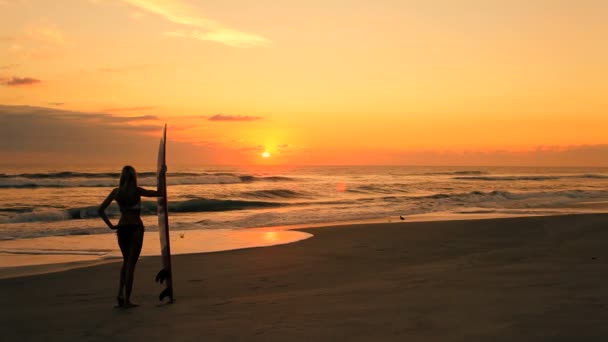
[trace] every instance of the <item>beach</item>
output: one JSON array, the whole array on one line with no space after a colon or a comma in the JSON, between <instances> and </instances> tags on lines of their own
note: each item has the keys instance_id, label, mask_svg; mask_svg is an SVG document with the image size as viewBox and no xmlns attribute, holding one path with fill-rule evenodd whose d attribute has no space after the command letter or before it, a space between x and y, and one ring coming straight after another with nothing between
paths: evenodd
<instances>
[{"instance_id":1,"label":"beach","mask_svg":"<svg viewBox=\"0 0 608 342\"><path fill-rule=\"evenodd\" d=\"M0 225L0 342L108 341L274 341L287 342L364 341L561 342L608 341L608 71L608 1L351 1L91 0L0 0Z\"/></svg>"},{"instance_id":2,"label":"beach","mask_svg":"<svg viewBox=\"0 0 608 342\"><path fill-rule=\"evenodd\" d=\"M127 310L113 308L119 264L109 263L59 272L0 280L2 313L1 320L3 341L108 341L200 341L345 341L604 341L608 335L608 248L608 214L591 214L498 219L372 224L304 229L315 236L292 244L209 253L174 256L174 283L176 298L175 304L159 304L156 299L162 287L152 282L160 264L159 257L143 257L138 264L133 300L141 306Z\"/></svg>"}]
</instances>

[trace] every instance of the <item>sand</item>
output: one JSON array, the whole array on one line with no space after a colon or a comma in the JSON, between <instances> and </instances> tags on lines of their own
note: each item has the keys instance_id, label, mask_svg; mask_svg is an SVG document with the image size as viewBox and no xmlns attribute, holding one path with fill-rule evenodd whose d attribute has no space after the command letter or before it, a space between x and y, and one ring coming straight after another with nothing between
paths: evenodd
<instances>
[{"instance_id":1,"label":"sand","mask_svg":"<svg viewBox=\"0 0 608 342\"><path fill-rule=\"evenodd\" d=\"M118 246L116 234L113 232L102 234L57 236L0 241L0 279L51 272L73 268L79 268L102 263L122 260L122 255ZM259 229L239 229L235 230L221 229L170 231L171 249L173 255L220 251L276 245L294 242L311 237L311 234L294 230L263 228ZM160 243L158 231L146 231L141 256L160 256Z\"/></svg>"},{"instance_id":2,"label":"sand","mask_svg":"<svg viewBox=\"0 0 608 342\"><path fill-rule=\"evenodd\" d=\"M174 257L176 304L158 306L156 297L162 288L152 281L161 263L157 257L143 258L137 268L134 301L142 306L129 310L113 309L119 264L113 263L55 273L0 280L1 297L0 327L3 341L342 341L608 341L608 215L597 214L463 221L370 224L308 229L313 238L287 245L203 254L181 255Z\"/></svg>"}]
</instances>

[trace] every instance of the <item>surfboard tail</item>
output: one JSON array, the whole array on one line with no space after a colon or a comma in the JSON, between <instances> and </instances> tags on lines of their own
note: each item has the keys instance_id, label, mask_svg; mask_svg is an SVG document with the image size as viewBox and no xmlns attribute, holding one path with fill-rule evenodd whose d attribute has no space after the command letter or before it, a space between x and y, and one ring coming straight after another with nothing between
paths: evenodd
<instances>
[{"instance_id":1,"label":"surfboard tail","mask_svg":"<svg viewBox=\"0 0 608 342\"><path fill-rule=\"evenodd\" d=\"M173 303L174 299L173 298L173 291L172 287L167 287L161 292L159 296L159 300L163 302L164 298L169 297L170 301L170 303Z\"/></svg>"},{"instance_id":2,"label":"surfboard tail","mask_svg":"<svg viewBox=\"0 0 608 342\"><path fill-rule=\"evenodd\" d=\"M155 278L156 283L157 282L160 282L161 284L166 280L170 280L171 278L171 273L170 271L166 269L163 269L159 271Z\"/></svg>"}]
</instances>

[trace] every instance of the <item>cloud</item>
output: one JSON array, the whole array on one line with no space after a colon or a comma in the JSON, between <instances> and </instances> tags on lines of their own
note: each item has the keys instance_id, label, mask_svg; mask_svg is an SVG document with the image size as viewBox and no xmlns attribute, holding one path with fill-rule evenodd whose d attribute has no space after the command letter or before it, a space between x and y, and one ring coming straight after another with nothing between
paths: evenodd
<instances>
[{"instance_id":1,"label":"cloud","mask_svg":"<svg viewBox=\"0 0 608 342\"><path fill-rule=\"evenodd\" d=\"M235 115L231 115L217 114L207 118L207 120L212 121L225 121L232 122L253 121L260 120L263 118L259 117L247 116Z\"/></svg>"},{"instance_id":2,"label":"cloud","mask_svg":"<svg viewBox=\"0 0 608 342\"><path fill-rule=\"evenodd\" d=\"M269 45L271 41L263 36L234 29L214 20L208 18L201 14L195 9L180 0L122 0L125 2L141 10L161 16L166 20L187 28L165 32L165 35L171 37L181 37L220 43L232 47L252 47Z\"/></svg>"},{"instance_id":3,"label":"cloud","mask_svg":"<svg viewBox=\"0 0 608 342\"><path fill-rule=\"evenodd\" d=\"M47 48L43 48L27 46L20 44L14 44L8 46L8 52L13 55L14 58L20 60L28 59L33 60L47 60L52 58L57 54Z\"/></svg>"},{"instance_id":4,"label":"cloud","mask_svg":"<svg viewBox=\"0 0 608 342\"><path fill-rule=\"evenodd\" d=\"M65 102L48 102L48 105L57 106L61 106L65 105Z\"/></svg>"},{"instance_id":5,"label":"cloud","mask_svg":"<svg viewBox=\"0 0 608 342\"><path fill-rule=\"evenodd\" d=\"M102 117L104 122L119 123L127 122L142 121L148 121L152 120L155 121L159 118L153 115L143 115L139 116L121 117L109 115L108 115Z\"/></svg>"},{"instance_id":6,"label":"cloud","mask_svg":"<svg viewBox=\"0 0 608 342\"><path fill-rule=\"evenodd\" d=\"M38 60L47 60L62 54L62 48L70 43L69 39L61 30L50 24L39 24L26 27L19 32L8 36L0 36L0 42L5 42L9 44L6 51L12 55L14 60L23 60L27 59ZM17 65L9 65L10 69Z\"/></svg>"},{"instance_id":7,"label":"cloud","mask_svg":"<svg viewBox=\"0 0 608 342\"><path fill-rule=\"evenodd\" d=\"M0 0L0 6L4 6L4 5L8 6L9 4L12 5L17 5L26 3L27 0Z\"/></svg>"},{"instance_id":8,"label":"cloud","mask_svg":"<svg viewBox=\"0 0 608 342\"><path fill-rule=\"evenodd\" d=\"M118 168L126 164L133 164L144 169L154 169L157 155L159 140L163 125L159 124L138 124L143 119L152 119L152 116L123 117L105 113L93 113L42 107L0 105L0 165L51 165L57 168L64 168L76 165L114 167ZM198 161L224 163L230 162L234 155L221 146L209 144L205 146L178 141L176 131L170 124L168 145L170 165L195 165Z\"/></svg>"},{"instance_id":9,"label":"cloud","mask_svg":"<svg viewBox=\"0 0 608 342\"><path fill-rule=\"evenodd\" d=\"M0 156L8 157L16 164L33 162L29 156L36 156L35 162L52 163L58 165L69 163L102 164L111 165L118 160L125 164L131 161L143 161L141 153L146 150L150 160L154 160L154 151L158 143L158 138L150 136L151 126L140 127L136 125L118 124L111 115L68 111L51 108L20 106L0 106L0 126L2 130L0 137ZM161 132L160 124L155 131Z\"/></svg>"},{"instance_id":10,"label":"cloud","mask_svg":"<svg viewBox=\"0 0 608 342\"><path fill-rule=\"evenodd\" d=\"M161 131L163 124L153 125L149 124L143 125L135 123L143 121L157 120L157 117L149 115L126 117L103 113L92 113L71 111L53 108L25 106L12 106L0 105L0 125L6 130L1 136L6 146L13 146L19 150L18 142L37 146L44 143L44 137L51 137L61 140L72 141L72 137L88 141L112 131L123 131L138 132ZM30 137L35 141L21 141Z\"/></svg>"},{"instance_id":11,"label":"cloud","mask_svg":"<svg viewBox=\"0 0 608 342\"><path fill-rule=\"evenodd\" d=\"M151 115L127 116L121 116L99 112L87 112L73 111L55 108L28 106L18 106L0 105L0 117L22 116L25 117L45 117L50 119L68 122L78 122L83 124L100 125L116 128L117 127L123 128L130 125L134 127L133 130L140 130L134 126L143 126L135 124L144 121L159 121L158 117ZM163 125L159 124L155 127L161 129Z\"/></svg>"},{"instance_id":12,"label":"cloud","mask_svg":"<svg viewBox=\"0 0 608 342\"><path fill-rule=\"evenodd\" d=\"M44 25L39 26L28 27L25 31L25 36L30 40L46 43L58 45L64 45L68 43L68 41L64 33L58 29L52 26Z\"/></svg>"},{"instance_id":13,"label":"cloud","mask_svg":"<svg viewBox=\"0 0 608 342\"><path fill-rule=\"evenodd\" d=\"M114 112L133 111L140 111L151 110L157 108L154 106L136 106L134 107L122 107L105 109L102 111L107 112Z\"/></svg>"},{"instance_id":14,"label":"cloud","mask_svg":"<svg viewBox=\"0 0 608 342\"><path fill-rule=\"evenodd\" d=\"M186 31L182 30L180 31L169 31L164 33L164 35L169 37L188 38L196 39L204 41L209 41L221 43L233 47L247 47L266 46L271 42L263 37L257 35L249 34L229 29L220 29L222 30L207 31L193 30Z\"/></svg>"},{"instance_id":15,"label":"cloud","mask_svg":"<svg viewBox=\"0 0 608 342\"><path fill-rule=\"evenodd\" d=\"M130 14L130 18L134 20L139 20L147 16L147 14L140 11L134 11L134 12Z\"/></svg>"},{"instance_id":16,"label":"cloud","mask_svg":"<svg viewBox=\"0 0 608 342\"><path fill-rule=\"evenodd\" d=\"M115 73L127 71L127 69L125 68L111 68L104 67L97 69L102 72Z\"/></svg>"},{"instance_id":17,"label":"cloud","mask_svg":"<svg viewBox=\"0 0 608 342\"><path fill-rule=\"evenodd\" d=\"M112 125L119 126L118 124L130 124L143 121L158 121L158 117L151 115L129 116L116 116L111 114L101 113L89 113L65 111L50 112L53 109L47 108L40 108L40 110L46 110L47 113L61 119L71 119ZM156 126L160 129L161 125Z\"/></svg>"},{"instance_id":18,"label":"cloud","mask_svg":"<svg viewBox=\"0 0 608 342\"><path fill-rule=\"evenodd\" d=\"M164 126L162 125L127 125L123 126L117 126L116 129L119 130L123 130L135 132L157 132L161 130Z\"/></svg>"},{"instance_id":19,"label":"cloud","mask_svg":"<svg viewBox=\"0 0 608 342\"><path fill-rule=\"evenodd\" d=\"M292 146L288 144L279 144L281 145L277 145L276 148L277 152L285 154L288 153L292 152L294 150L294 146Z\"/></svg>"},{"instance_id":20,"label":"cloud","mask_svg":"<svg viewBox=\"0 0 608 342\"><path fill-rule=\"evenodd\" d=\"M180 0L174 0L170 1L164 0L122 0L125 2L140 9L160 16L171 22L182 25L199 27L212 26L215 22L200 15L197 15L195 10Z\"/></svg>"},{"instance_id":21,"label":"cloud","mask_svg":"<svg viewBox=\"0 0 608 342\"><path fill-rule=\"evenodd\" d=\"M137 71L142 71L148 69L152 67L152 65L148 64L131 64L133 65L113 66L107 67L109 66L98 67L96 70L100 72L107 73L123 73Z\"/></svg>"},{"instance_id":22,"label":"cloud","mask_svg":"<svg viewBox=\"0 0 608 342\"><path fill-rule=\"evenodd\" d=\"M141 65L137 65L139 66L132 66L112 67L101 67L97 69L98 71L108 73L119 73L128 72L138 68L142 68L147 66Z\"/></svg>"},{"instance_id":23,"label":"cloud","mask_svg":"<svg viewBox=\"0 0 608 342\"><path fill-rule=\"evenodd\" d=\"M238 149L238 150L243 151L251 151L262 152L266 150L265 146L261 145L257 145L255 146L243 146L239 148Z\"/></svg>"},{"instance_id":24,"label":"cloud","mask_svg":"<svg viewBox=\"0 0 608 342\"><path fill-rule=\"evenodd\" d=\"M0 70L6 70L16 68L20 65L18 64L8 64L6 65L0 65Z\"/></svg>"},{"instance_id":25,"label":"cloud","mask_svg":"<svg viewBox=\"0 0 608 342\"><path fill-rule=\"evenodd\" d=\"M41 83L41 80L29 77L13 77L9 79L0 79L1 84L7 86L29 86Z\"/></svg>"},{"instance_id":26,"label":"cloud","mask_svg":"<svg viewBox=\"0 0 608 342\"><path fill-rule=\"evenodd\" d=\"M232 122L245 121L254 121L263 119L260 117L251 116L233 115L215 114L215 115L208 117L207 120L212 121L228 121Z\"/></svg>"},{"instance_id":27,"label":"cloud","mask_svg":"<svg viewBox=\"0 0 608 342\"><path fill-rule=\"evenodd\" d=\"M44 25L39 25L27 27L19 33L11 36L1 36L0 41L9 42L21 42L19 43L28 42L43 43L53 45L65 45L69 43L69 41L64 33L57 28L51 25L43 24Z\"/></svg>"}]
</instances>

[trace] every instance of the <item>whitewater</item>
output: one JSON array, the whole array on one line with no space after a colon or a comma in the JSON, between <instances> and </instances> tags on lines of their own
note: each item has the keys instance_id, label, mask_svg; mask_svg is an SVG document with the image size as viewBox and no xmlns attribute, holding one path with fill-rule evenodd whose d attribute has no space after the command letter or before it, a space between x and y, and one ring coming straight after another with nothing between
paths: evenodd
<instances>
[{"instance_id":1,"label":"whitewater","mask_svg":"<svg viewBox=\"0 0 608 342\"><path fill-rule=\"evenodd\" d=\"M269 167L206 167L168 170L170 222L173 230L237 229L377 219L394 220L420 214L456 214L464 216L482 213L513 216L592 212L603 211L608 200L608 168L442 167L374 166L327 166ZM9 240L59 236L103 234L109 231L97 216L97 206L118 183L119 171L101 168L82 170L7 170L0 173L0 240ZM142 209L143 220L148 231L156 230L156 201L152 198L143 198ZM139 172L139 182L142 187L155 188L155 173L145 169ZM113 204L108 210L109 216L117 222L119 211Z\"/></svg>"}]
</instances>

